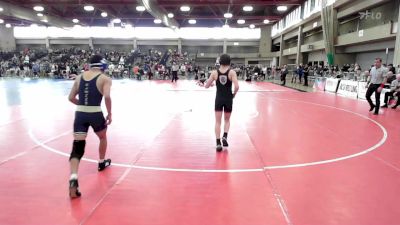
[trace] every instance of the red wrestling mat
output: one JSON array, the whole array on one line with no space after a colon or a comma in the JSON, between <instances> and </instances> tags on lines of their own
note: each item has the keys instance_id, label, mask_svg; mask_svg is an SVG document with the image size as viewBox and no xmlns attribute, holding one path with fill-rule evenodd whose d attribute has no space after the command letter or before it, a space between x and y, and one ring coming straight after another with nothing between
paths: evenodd
<instances>
[{"instance_id":1,"label":"red wrestling mat","mask_svg":"<svg viewBox=\"0 0 400 225\"><path fill-rule=\"evenodd\" d=\"M322 93L303 93L268 83L240 83L241 89L235 100L229 136L230 147L222 153L215 153L214 120L215 89L206 90L198 86L192 81L178 81L177 85L166 81L115 81L112 89L113 105L113 123L109 128L109 144L108 155L113 161L113 166L101 173L97 172L97 141L92 132L88 138L85 157L80 166L79 180L82 197L71 201L68 196L68 182L69 172L68 157L72 142L72 126L74 106L70 104L65 96L60 97L49 95L40 89L41 83L35 89L21 88L21 105L9 107L2 104L0 124L0 175L2 179L0 187L0 224L162 224L167 225L242 224L300 224L315 225L342 224L355 225L398 224L400 179L399 129L398 122L399 110L384 110L378 117L368 113L369 105L365 102ZM65 83L66 88L73 83Z\"/></svg>"}]
</instances>

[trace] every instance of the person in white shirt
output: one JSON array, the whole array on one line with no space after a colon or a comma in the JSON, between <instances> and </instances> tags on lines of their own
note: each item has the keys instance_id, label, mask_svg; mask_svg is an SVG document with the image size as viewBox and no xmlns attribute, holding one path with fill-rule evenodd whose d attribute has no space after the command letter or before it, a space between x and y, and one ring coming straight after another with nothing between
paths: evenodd
<instances>
[{"instance_id":1,"label":"person in white shirt","mask_svg":"<svg viewBox=\"0 0 400 225\"><path fill-rule=\"evenodd\" d=\"M29 64L30 59L28 55L26 55L24 59L24 64Z\"/></svg>"},{"instance_id":2,"label":"person in white shirt","mask_svg":"<svg viewBox=\"0 0 400 225\"><path fill-rule=\"evenodd\" d=\"M268 67L264 66L262 68L262 75L264 80L265 80L267 72L267 68Z\"/></svg>"},{"instance_id":3,"label":"person in white shirt","mask_svg":"<svg viewBox=\"0 0 400 225\"><path fill-rule=\"evenodd\" d=\"M271 73L272 79L274 79L276 75L276 66L273 66L272 68L272 72Z\"/></svg>"},{"instance_id":4,"label":"person in white shirt","mask_svg":"<svg viewBox=\"0 0 400 225\"><path fill-rule=\"evenodd\" d=\"M172 66L172 82L175 82L173 81L177 82L178 78L179 65L175 64L177 63L175 61Z\"/></svg>"},{"instance_id":5,"label":"person in white shirt","mask_svg":"<svg viewBox=\"0 0 400 225\"><path fill-rule=\"evenodd\" d=\"M66 72L67 76L69 76L71 71L70 68L70 67L67 62L66 67Z\"/></svg>"},{"instance_id":6,"label":"person in white shirt","mask_svg":"<svg viewBox=\"0 0 400 225\"><path fill-rule=\"evenodd\" d=\"M121 56L119 61L119 65L125 66L123 65L125 65L125 60L123 56Z\"/></svg>"},{"instance_id":7,"label":"person in white shirt","mask_svg":"<svg viewBox=\"0 0 400 225\"><path fill-rule=\"evenodd\" d=\"M182 76L185 76L186 74L186 67L183 63L180 68Z\"/></svg>"},{"instance_id":8,"label":"person in white shirt","mask_svg":"<svg viewBox=\"0 0 400 225\"><path fill-rule=\"evenodd\" d=\"M390 91L385 93L385 97L384 101L385 105L381 107L384 108L388 108L388 104L390 100L390 98L395 96L397 97L397 101L395 106L391 107L394 109L396 109L400 104L400 74L397 74L396 77L396 79L391 82Z\"/></svg>"},{"instance_id":9,"label":"person in white shirt","mask_svg":"<svg viewBox=\"0 0 400 225\"><path fill-rule=\"evenodd\" d=\"M116 67L112 64L111 63L108 67L109 78L110 77L112 77L113 72L115 68Z\"/></svg>"},{"instance_id":10,"label":"person in white shirt","mask_svg":"<svg viewBox=\"0 0 400 225\"><path fill-rule=\"evenodd\" d=\"M370 105L370 110L368 111L372 112L375 108L374 115L378 115L379 114L380 102L380 95L387 81L387 72L388 74L387 68L383 67L382 64L382 59L380 58L376 58L374 67L371 68L370 75L369 85L368 89L366 93L366 98L368 102ZM376 103L376 105L374 105L371 99L371 97L373 93L375 93Z\"/></svg>"},{"instance_id":11,"label":"person in white shirt","mask_svg":"<svg viewBox=\"0 0 400 225\"><path fill-rule=\"evenodd\" d=\"M55 73L56 69L56 65L54 64L52 64L51 67L51 72L54 73Z\"/></svg>"}]
</instances>

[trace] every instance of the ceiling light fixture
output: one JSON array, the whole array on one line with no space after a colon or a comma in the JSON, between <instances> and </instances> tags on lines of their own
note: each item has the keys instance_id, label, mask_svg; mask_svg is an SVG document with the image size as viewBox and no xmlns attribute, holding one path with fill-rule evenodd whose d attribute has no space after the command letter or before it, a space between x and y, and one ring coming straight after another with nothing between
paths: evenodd
<instances>
[{"instance_id":1,"label":"ceiling light fixture","mask_svg":"<svg viewBox=\"0 0 400 225\"><path fill-rule=\"evenodd\" d=\"M72 20L73 23L79 23L79 20L75 18L75 19Z\"/></svg>"},{"instance_id":2,"label":"ceiling light fixture","mask_svg":"<svg viewBox=\"0 0 400 225\"><path fill-rule=\"evenodd\" d=\"M239 44L239 42L234 42L234 46L238 46Z\"/></svg>"},{"instance_id":3,"label":"ceiling light fixture","mask_svg":"<svg viewBox=\"0 0 400 225\"><path fill-rule=\"evenodd\" d=\"M245 20L244 19L240 19L236 21L238 22L236 23L241 24L245 24Z\"/></svg>"},{"instance_id":4,"label":"ceiling light fixture","mask_svg":"<svg viewBox=\"0 0 400 225\"><path fill-rule=\"evenodd\" d=\"M160 19L155 19L154 22L156 24L161 24L162 22L162 20Z\"/></svg>"},{"instance_id":5,"label":"ceiling light fixture","mask_svg":"<svg viewBox=\"0 0 400 225\"><path fill-rule=\"evenodd\" d=\"M0 12L4 11L4 10L1 6L0 8Z\"/></svg>"},{"instance_id":6,"label":"ceiling light fixture","mask_svg":"<svg viewBox=\"0 0 400 225\"><path fill-rule=\"evenodd\" d=\"M253 6L247 5L243 7L243 11L248 12L253 11Z\"/></svg>"},{"instance_id":7,"label":"ceiling light fixture","mask_svg":"<svg viewBox=\"0 0 400 225\"><path fill-rule=\"evenodd\" d=\"M194 19L190 19L188 22L188 23L194 25L192 24L196 24L197 21Z\"/></svg>"},{"instance_id":8,"label":"ceiling light fixture","mask_svg":"<svg viewBox=\"0 0 400 225\"><path fill-rule=\"evenodd\" d=\"M32 8L36 11L40 12L44 11L44 7L40 6L35 6Z\"/></svg>"},{"instance_id":9,"label":"ceiling light fixture","mask_svg":"<svg viewBox=\"0 0 400 225\"><path fill-rule=\"evenodd\" d=\"M108 16L107 12L102 12L101 15L103 18Z\"/></svg>"},{"instance_id":10,"label":"ceiling light fixture","mask_svg":"<svg viewBox=\"0 0 400 225\"><path fill-rule=\"evenodd\" d=\"M174 14L172 13L168 13L167 17L168 15L168 18L173 18L174 16Z\"/></svg>"},{"instance_id":11,"label":"ceiling light fixture","mask_svg":"<svg viewBox=\"0 0 400 225\"><path fill-rule=\"evenodd\" d=\"M278 6L277 9L279 11L284 12L282 11L287 11L288 7L286 6Z\"/></svg>"},{"instance_id":12,"label":"ceiling light fixture","mask_svg":"<svg viewBox=\"0 0 400 225\"><path fill-rule=\"evenodd\" d=\"M250 29L254 29L255 27L255 25L253 24L251 24L249 25Z\"/></svg>"},{"instance_id":13,"label":"ceiling light fixture","mask_svg":"<svg viewBox=\"0 0 400 225\"><path fill-rule=\"evenodd\" d=\"M146 10L147 9L143 6L136 6L136 10L140 12L142 12Z\"/></svg>"},{"instance_id":14,"label":"ceiling light fixture","mask_svg":"<svg viewBox=\"0 0 400 225\"><path fill-rule=\"evenodd\" d=\"M0 19L0 24L3 24L4 22L4 20L2 19Z\"/></svg>"},{"instance_id":15,"label":"ceiling light fixture","mask_svg":"<svg viewBox=\"0 0 400 225\"><path fill-rule=\"evenodd\" d=\"M48 20L44 19L42 20L41 21L41 22L48 23Z\"/></svg>"},{"instance_id":16,"label":"ceiling light fixture","mask_svg":"<svg viewBox=\"0 0 400 225\"><path fill-rule=\"evenodd\" d=\"M190 7L188 6L181 6L180 9L182 12L186 12L190 11Z\"/></svg>"},{"instance_id":17,"label":"ceiling light fixture","mask_svg":"<svg viewBox=\"0 0 400 225\"><path fill-rule=\"evenodd\" d=\"M86 5L85 7L84 5L84 10L87 11L93 11L94 9L95 8L91 5Z\"/></svg>"},{"instance_id":18,"label":"ceiling light fixture","mask_svg":"<svg viewBox=\"0 0 400 225\"><path fill-rule=\"evenodd\" d=\"M117 18L115 19L114 20L113 18L112 23L121 23L121 19Z\"/></svg>"},{"instance_id":19,"label":"ceiling light fixture","mask_svg":"<svg viewBox=\"0 0 400 225\"><path fill-rule=\"evenodd\" d=\"M267 19L266 19L262 22L265 24L267 24L271 22Z\"/></svg>"},{"instance_id":20,"label":"ceiling light fixture","mask_svg":"<svg viewBox=\"0 0 400 225\"><path fill-rule=\"evenodd\" d=\"M44 15L41 13L37 13L38 18L39 17L43 17Z\"/></svg>"},{"instance_id":21,"label":"ceiling light fixture","mask_svg":"<svg viewBox=\"0 0 400 225\"><path fill-rule=\"evenodd\" d=\"M232 18L233 16L233 14L231 13L225 13L224 16L224 18Z\"/></svg>"},{"instance_id":22,"label":"ceiling light fixture","mask_svg":"<svg viewBox=\"0 0 400 225\"><path fill-rule=\"evenodd\" d=\"M11 24L6 24L6 26L5 24L6 28L11 28Z\"/></svg>"}]
</instances>

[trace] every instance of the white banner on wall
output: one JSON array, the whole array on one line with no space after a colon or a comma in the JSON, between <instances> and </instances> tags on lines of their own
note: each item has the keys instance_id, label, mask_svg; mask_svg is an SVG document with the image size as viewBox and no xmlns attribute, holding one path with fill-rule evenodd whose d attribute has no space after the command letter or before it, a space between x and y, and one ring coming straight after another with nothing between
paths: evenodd
<instances>
[{"instance_id":1,"label":"white banner on wall","mask_svg":"<svg viewBox=\"0 0 400 225\"><path fill-rule=\"evenodd\" d=\"M384 102L384 97L387 92L390 92L390 89L383 89L380 96L380 104L382 107L385 103ZM375 100L373 99L375 99L374 95L373 94L372 99L375 104Z\"/></svg>"},{"instance_id":2,"label":"white banner on wall","mask_svg":"<svg viewBox=\"0 0 400 225\"><path fill-rule=\"evenodd\" d=\"M364 99L366 99L366 95L367 87L366 88L367 82L359 82L358 85L359 83L358 92L358 98L366 100Z\"/></svg>"},{"instance_id":3,"label":"white banner on wall","mask_svg":"<svg viewBox=\"0 0 400 225\"><path fill-rule=\"evenodd\" d=\"M358 98L361 99L366 100L366 93L368 88L366 87L367 83L368 82L359 82L358 93ZM390 89L383 89L381 93L380 100L381 106L384 105L384 99L385 93L390 92ZM374 104L376 102L375 99L375 95L374 93L371 97L371 98Z\"/></svg>"},{"instance_id":4,"label":"white banner on wall","mask_svg":"<svg viewBox=\"0 0 400 225\"><path fill-rule=\"evenodd\" d=\"M328 78L326 82L325 89L325 91L331 92L335 93L337 91L338 85L340 81L340 79L330 78Z\"/></svg>"},{"instance_id":5,"label":"white banner on wall","mask_svg":"<svg viewBox=\"0 0 400 225\"><path fill-rule=\"evenodd\" d=\"M318 91L324 91L325 89L326 82L326 78L324 77L317 77L314 82L313 88Z\"/></svg>"},{"instance_id":6,"label":"white banner on wall","mask_svg":"<svg viewBox=\"0 0 400 225\"><path fill-rule=\"evenodd\" d=\"M358 94L358 83L357 81L343 80L342 80L339 85L338 92L336 92L340 95L347 97L353 98L357 98Z\"/></svg>"}]
</instances>

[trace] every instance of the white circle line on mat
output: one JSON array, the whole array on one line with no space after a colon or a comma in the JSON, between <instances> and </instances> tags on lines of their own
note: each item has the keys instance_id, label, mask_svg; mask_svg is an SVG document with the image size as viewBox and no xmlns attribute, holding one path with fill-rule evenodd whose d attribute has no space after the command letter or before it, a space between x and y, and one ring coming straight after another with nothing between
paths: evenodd
<instances>
[{"instance_id":1,"label":"white circle line on mat","mask_svg":"<svg viewBox=\"0 0 400 225\"><path fill-rule=\"evenodd\" d=\"M368 120L372 122L378 126L381 130L383 134L382 138L377 144L362 151L357 153L345 156L332 159L312 162L305 163L284 165L270 166L266 166L262 168L234 169L201 169L179 168L167 168L163 167L143 166L129 164L117 163L112 163L113 166L138 169L158 171L181 172L209 173L239 173L258 172L262 172L266 170L283 169L305 167L326 164L333 163L357 157L368 153L375 150L381 146L386 142L388 136L387 131L383 125L372 119L364 115L357 113L344 109L332 106L309 102L296 100L285 99L275 98L279 100L296 102L314 105L322 107L330 108L346 112ZM37 139L33 133L32 128L29 131L29 136L36 144L49 151L66 157L70 157L70 154L63 152L49 146L42 142ZM96 160L85 158L83 158L80 160L95 163L99 162Z\"/></svg>"}]
</instances>

